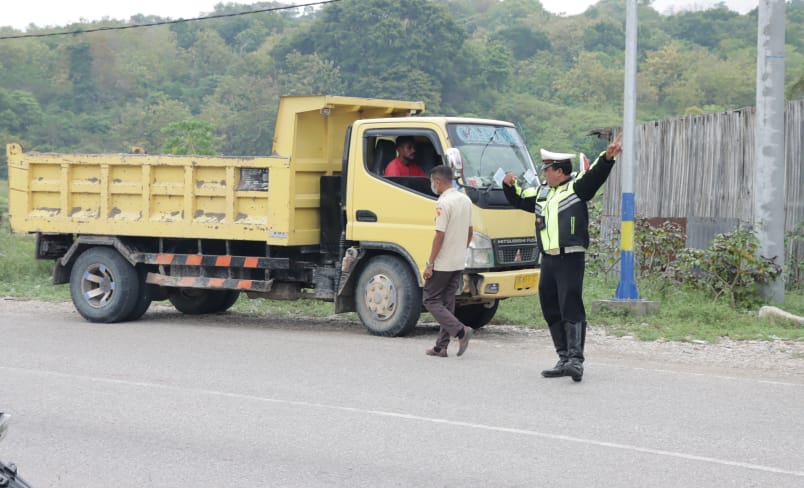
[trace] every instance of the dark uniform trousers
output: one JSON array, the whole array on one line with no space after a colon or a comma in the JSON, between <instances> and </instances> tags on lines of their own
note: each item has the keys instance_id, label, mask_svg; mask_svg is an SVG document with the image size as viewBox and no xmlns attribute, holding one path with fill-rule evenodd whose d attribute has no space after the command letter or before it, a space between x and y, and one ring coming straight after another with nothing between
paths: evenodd
<instances>
[{"instance_id":1,"label":"dark uniform trousers","mask_svg":"<svg viewBox=\"0 0 804 488\"><path fill-rule=\"evenodd\" d=\"M446 348L450 341L450 337L454 337L463 330L464 325L454 316L456 293L462 281L463 271L434 271L432 275L425 283L423 291L423 304L441 326L435 347Z\"/></svg>"},{"instance_id":2,"label":"dark uniform trousers","mask_svg":"<svg viewBox=\"0 0 804 488\"><path fill-rule=\"evenodd\" d=\"M563 360L575 358L583 362L583 349L585 341L586 317L582 296L585 262L585 252L575 252L566 254L554 255L542 254L541 263L541 273L539 285L539 295L543 316L547 323L558 355ZM581 327L573 327L577 323Z\"/></svg>"}]
</instances>

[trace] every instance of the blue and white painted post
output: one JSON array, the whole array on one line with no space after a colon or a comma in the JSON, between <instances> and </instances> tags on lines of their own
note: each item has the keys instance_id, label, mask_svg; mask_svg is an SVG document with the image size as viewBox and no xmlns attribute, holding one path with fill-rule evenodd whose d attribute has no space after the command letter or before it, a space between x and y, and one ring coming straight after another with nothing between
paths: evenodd
<instances>
[{"instance_id":1,"label":"blue and white painted post","mask_svg":"<svg viewBox=\"0 0 804 488\"><path fill-rule=\"evenodd\" d=\"M618 300L637 300L639 296L634 277L634 239L635 201L634 197L635 175L635 138L636 88L637 18L637 0L626 0L626 37L624 95L623 150L620 163L622 171L621 274L615 297Z\"/></svg>"}]
</instances>

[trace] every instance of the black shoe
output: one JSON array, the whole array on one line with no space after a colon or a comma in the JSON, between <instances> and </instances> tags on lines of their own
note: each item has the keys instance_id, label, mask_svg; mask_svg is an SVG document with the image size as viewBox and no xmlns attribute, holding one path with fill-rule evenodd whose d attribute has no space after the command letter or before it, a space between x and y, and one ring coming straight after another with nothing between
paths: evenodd
<instances>
[{"instance_id":1,"label":"black shoe","mask_svg":"<svg viewBox=\"0 0 804 488\"><path fill-rule=\"evenodd\" d=\"M573 381L578 382L582 381L583 371L583 364L576 360L571 360L567 362L563 369L563 375L572 377Z\"/></svg>"},{"instance_id":2,"label":"black shoe","mask_svg":"<svg viewBox=\"0 0 804 488\"><path fill-rule=\"evenodd\" d=\"M567 359L560 359L553 368L544 370L541 373L542 376L546 378L553 378L560 377L564 376L564 368L567 362Z\"/></svg>"}]
</instances>

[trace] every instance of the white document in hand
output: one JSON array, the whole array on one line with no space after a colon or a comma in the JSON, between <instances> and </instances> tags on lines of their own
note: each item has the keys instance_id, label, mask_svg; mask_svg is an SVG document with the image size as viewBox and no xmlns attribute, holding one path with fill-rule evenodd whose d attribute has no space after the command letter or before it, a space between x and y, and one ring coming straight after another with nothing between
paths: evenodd
<instances>
[{"instance_id":1,"label":"white document in hand","mask_svg":"<svg viewBox=\"0 0 804 488\"><path fill-rule=\"evenodd\" d=\"M506 173L502 168L498 168L493 177L495 183L497 187L502 187L504 177L505 177Z\"/></svg>"}]
</instances>

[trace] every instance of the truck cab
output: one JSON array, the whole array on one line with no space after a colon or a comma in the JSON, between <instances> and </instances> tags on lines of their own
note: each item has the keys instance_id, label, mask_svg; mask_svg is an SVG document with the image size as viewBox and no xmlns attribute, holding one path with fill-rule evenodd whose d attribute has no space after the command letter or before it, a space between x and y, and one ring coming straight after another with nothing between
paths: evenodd
<instances>
[{"instance_id":1,"label":"truck cab","mask_svg":"<svg viewBox=\"0 0 804 488\"><path fill-rule=\"evenodd\" d=\"M394 142L399 136L413 136L416 143L415 161L426 173L438 164L451 165L455 178L454 185L472 199L474 236L467 253L463 288L456 298L456 316L467 325L477 328L487 324L493 317L501 299L536 294L538 279L538 258L532 216L509 205L502 192L500 176L510 171L519 176L535 173L535 168L522 138L513 124L494 120L446 117L406 117L356 120L349 129L348 143L345 148L342 193L338 199L342 212L344 246L357 259L349 260L349 274L343 278L342 288L352 292L338 295L338 311L355 310L372 333L384 335L401 335L410 331L418 319L421 309L422 276L434 234L436 196L431 192L429 178L410 176L384 176L383 169L395 155Z\"/></svg>"}]
</instances>

